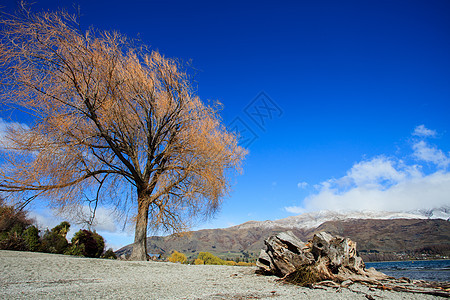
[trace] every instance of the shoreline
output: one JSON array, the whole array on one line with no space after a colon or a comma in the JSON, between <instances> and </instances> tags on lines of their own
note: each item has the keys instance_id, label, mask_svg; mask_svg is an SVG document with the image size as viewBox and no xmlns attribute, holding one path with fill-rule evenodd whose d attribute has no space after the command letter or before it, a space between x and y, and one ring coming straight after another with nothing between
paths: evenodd
<instances>
[{"instance_id":1,"label":"shoreline","mask_svg":"<svg viewBox=\"0 0 450 300\"><path fill-rule=\"evenodd\" d=\"M433 259L413 260L402 260L384 261L370 261L364 262L365 264L368 263L386 263L403 262L412 262L419 261L417 262L430 261L444 261L449 260L450 262L450 258L445 258L447 259Z\"/></svg>"},{"instance_id":2,"label":"shoreline","mask_svg":"<svg viewBox=\"0 0 450 300\"><path fill-rule=\"evenodd\" d=\"M354 284L349 288L336 289L329 287L314 289L281 283L278 277L254 274L257 268L251 267L204 265L184 265L165 262L143 262L85 258L62 255L30 252L20 252L0 250L0 298L5 299L137 299L145 298L150 299L305 299L367 299L366 295L388 299L436 299L436 296L392 291L378 289L372 290L362 284Z\"/></svg>"}]
</instances>

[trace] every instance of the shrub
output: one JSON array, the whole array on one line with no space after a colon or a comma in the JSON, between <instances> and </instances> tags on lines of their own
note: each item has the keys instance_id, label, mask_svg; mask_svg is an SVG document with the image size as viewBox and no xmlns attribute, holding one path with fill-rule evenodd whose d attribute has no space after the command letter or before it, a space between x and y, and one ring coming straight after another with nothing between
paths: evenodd
<instances>
[{"instance_id":1,"label":"shrub","mask_svg":"<svg viewBox=\"0 0 450 300\"><path fill-rule=\"evenodd\" d=\"M83 244L81 245L77 245L71 244L64 252L65 255L79 256L84 257L84 255L85 249Z\"/></svg>"},{"instance_id":2,"label":"shrub","mask_svg":"<svg viewBox=\"0 0 450 300\"><path fill-rule=\"evenodd\" d=\"M235 265L240 266L255 266L255 265L254 263L246 262L239 262Z\"/></svg>"},{"instance_id":3,"label":"shrub","mask_svg":"<svg viewBox=\"0 0 450 300\"><path fill-rule=\"evenodd\" d=\"M97 250L95 253L95 257L100 257L103 253L105 249L105 241L103 237L94 231L95 232L92 232L94 238L97 244Z\"/></svg>"},{"instance_id":4,"label":"shrub","mask_svg":"<svg viewBox=\"0 0 450 300\"><path fill-rule=\"evenodd\" d=\"M226 263L221 259L208 252L200 252L198 256L198 259L203 260L205 265L222 265Z\"/></svg>"},{"instance_id":5,"label":"shrub","mask_svg":"<svg viewBox=\"0 0 450 300\"><path fill-rule=\"evenodd\" d=\"M38 228L34 226L30 226L25 230L23 234L23 238L28 250L31 251L39 251L41 243L40 244L39 232Z\"/></svg>"},{"instance_id":6,"label":"shrub","mask_svg":"<svg viewBox=\"0 0 450 300\"><path fill-rule=\"evenodd\" d=\"M238 264L234 261L224 261L224 262L225 265L234 266Z\"/></svg>"},{"instance_id":7,"label":"shrub","mask_svg":"<svg viewBox=\"0 0 450 300\"><path fill-rule=\"evenodd\" d=\"M41 247L41 251L49 253L62 254L64 253L68 246L68 242L67 242L66 238L57 233L57 231L51 230L53 231L46 230L42 239Z\"/></svg>"},{"instance_id":8,"label":"shrub","mask_svg":"<svg viewBox=\"0 0 450 300\"><path fill-rule=\"evenodd\" d=\"M28 219L25 211L16 209L12 206L6 205L3 199L0 198L0 232L8 232L15 228L15 231L21 234L26 228L32 224L32 220Z\"/></svg>"},{"instance_id":9,"label":"shrub","mask_svg":"<svg viewBox=\"0 0 450 300\"><path fill-rule=\"evenodd\" d=\"M12 206L6 204L4 200L0 198L0 249L6 250L10 250L23 251L30 250L24 237L24 230L32 224L31 220L27 218L27 214L25 211L16 209ZM37 240L39 242L39 235Z\"/></svg>"},{"instance_id":10,"label":"shrub","mask_svg":"<svg viewBox=\"0 0 450 300\"><path fill-rule=\"evenodd\" d=\"M13 206L6 205L3 199L0 198L0 249L7 250L12 250L23 251L28 250L27 245L22 235L25 229L32 224L32 220L28 219L25 211L15 209Z\"/></svg>"},{"instance_id":11,"label":"shrub","mask_svg":"<svg viewBox=\"0 0 450 300\"><path fill-rule=\"evenodd\" d=\"M69 245L69 244L66 238L67 233L70 229L70 225L67 221L63 221L58 225L54 227L51 231L46 230L42 239L41 247L41 251L49 253L54 253L61 254L65 253Z\"/></svg>"},{"instance_id":12,"label":"shrub","mask_svg":"<svg viewBox=\"0 0 450 300\"><path fill-rule=\"evenodd\" d=\"M177 251L173 251L173 253L168 257L169 262L175 263L179 262L180 263L185 263L187 261L187 257L184 254Z\"/></svg>"},{"instance_id":13,"label":"shrub","mask_svg":"<svg viewBox=\"0 0 450 300\"><path fill-rule=\"evenodd\" d=\"M117 259L117 257L112 248L109 248L101 257L105 259Z\"/></svg>"},{"instance_id":14,"label":"shrub","mask_svg":"<svg viewBox=\"0 0 450 300\"><path fill-rule=\"evenodd\" d=\"M76 233L72 239L71 251L74 253L79 253L81 251L82 256L95 258L99 258L103 252L105 244L103 238L98 233L87 230L81 230ZM79 255L75 254L73 255Z\"/></svg>"},{"instance_id":15,"label":"shrub","mask_svg":"<svg viewBox=\"0 0 450 300\"><path fill-rule=\"evenodd\" d=\"M60 235L65 238L70 228L70 224L66 221L63 221L58 225L53 228L52 231L59 235Z\"/></svg>"},{"instance_id":16,"label":"shrub","mask_svg":"<svg viewBox=\"0 0 450 300\"><path fill-rule=\"evenodd\" d=\"M16 231L10 230L12 231L2 233L0 237L0 249L5 250L26 251L27 247L25 242L21 235Z\"/></svg>"},{"instance_id":17,"label":"shrub","mask_svg":"<svg viewBox=\"0 0 450 300\"><path fill-rule=\"evenodd\" d=\"M252 263L240 262L236 263L235 261L228 260L224 260L208 252L200 252L197 259L195 259L194 264L198 265L199 264L212 265L216 265L243 266L253 266L256 265Z\"/></svg>"}]
</instances>

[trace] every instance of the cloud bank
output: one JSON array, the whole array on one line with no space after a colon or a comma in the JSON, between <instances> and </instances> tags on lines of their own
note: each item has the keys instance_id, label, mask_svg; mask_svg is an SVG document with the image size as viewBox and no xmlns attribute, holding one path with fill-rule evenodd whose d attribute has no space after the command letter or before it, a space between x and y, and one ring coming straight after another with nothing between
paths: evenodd
<instances>
[{"instance_id":1,"label":"cloud bank","mask_svg":"<svg viewBox=\"0 0 450 300\"><path fill-rule=\"evenodd\" d=\"M370 159L355 163L345 176L335 179L330 179L315 185L316 191L304 199L302 206L292 206L283 208L288 212L298 214L310 211L325 210L360 210L383 211L410 211L422 209L432 209L450 205L450 173L448 169L450 162L450 154L439 149L424 139L437 136L436 131L428 129L423 125L416 127L412 135L412 148L411 163L406 163L400 158L381 155ZM425 169L432 170L427 172L422 171Z\"/></svg>"},{"instance_id":2,"label":"cloud bank","mask_svg":"<svg viewBox=\"0 0 450 300\"><path fill-rule=\"evenodd\" d=\"M98 207L95 220L91 229L96 231L105 239L106 245L105 249L110 248L117 250L124 246L133 243L134 235L126 230L124 231L117 227L114 210L103 207ZM76 232L81 229L86 229L85 225L78 224L79 218L68 217L68 215L59 215L53 210L46 208L42 208L38 210L32 210L27 214L35 220L40 230L51 229L63 221L69 221L71 228L67 235L69 242ZM85 206L82 209L87 216L90 212L89 207Z\"/></svg>"},{"instance_id":3,"label":"cloud bank","mask_svg":"<svg viewBox=\"0 0 450 300\"><path fill-rule=\"evenodd\" d=\"M12 129L12 131L21 130L30 130L29 126L23 123L14 122L10 122L6 121L2 118L0 118L0 149L6 149L10 147L11 146L11 142L8 138L8 134Z\"/></svg>"},{"instance_id":4,"label":"cloud bank","mask_svg":"<svg viewBox=\"0 0 450 300\"><path fill-rule=\"evenodd\" d=\"M437 132L434 130L427 129L423 124L416 127L413 133L414 136L427 137L432 137L436 136Z\"/></svg>"},{"instance_id":5,"label":"cloud bank","mask_svg":"<svg viewBox=\"0 0 450 300\"><path fill-rule=\"evenodd\" d=\"M299 189L303 189L307 188L309 184L306 182L299 182L297 185L297 186Z\"/></svg>"},{"instance_id":6,"label":"cloud bank","mask_svg":"<svg viewBox=\"0 0 450 300\"><path fill-rule=\"evenodd\" d=\"M43 208L39 210L33 210L29 212L30 217L36 220L37 225L42 229L50 228L50 229L57 225L62 221L66 220L70 223L78 228L77 224L81 224L81 221L89 218L90 212L89 207L83 206L80 211L75 216L68 214L58 214L57 212L47 208ZM111 209L103 207L97 207L96 214L94 224L92 224L92 229L104 232L114 232L118 231L115 217L115 212Z\"/></svg>"}]
</instances>

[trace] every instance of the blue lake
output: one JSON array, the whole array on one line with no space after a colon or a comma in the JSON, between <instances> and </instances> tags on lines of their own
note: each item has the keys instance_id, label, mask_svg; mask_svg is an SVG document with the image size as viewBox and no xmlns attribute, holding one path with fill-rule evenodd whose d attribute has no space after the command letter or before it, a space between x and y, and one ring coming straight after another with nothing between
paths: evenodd
<instances>
[{"instance_id":1,"label":"blue lake","mask_svg":"<svg viewBox=\"0 0 450 300\"><path fill-rule=\"evenodd\" d=\"M418 280L441 281L450 281L450 260L426 260L422 261L406 261L384 262L371 262L365 263L367 268L373 267L377 270L395 278L405 277Z\"/></svg>"}]
</instances>

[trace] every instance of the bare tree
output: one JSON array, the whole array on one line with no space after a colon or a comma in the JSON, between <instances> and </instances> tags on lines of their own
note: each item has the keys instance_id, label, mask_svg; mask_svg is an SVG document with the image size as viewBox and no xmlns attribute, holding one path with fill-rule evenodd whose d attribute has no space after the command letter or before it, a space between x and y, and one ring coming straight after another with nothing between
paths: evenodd
<instances>
[{"instance_id":1,"label":"bare tree","mask_svg":"<svg viewBox=\"0 0 450 300\"><path fill-rule=\"evenodd\" d=\"M28 201L38 197L49 199L51 204L62 209L83 204L86 200L123 209L131 207L135 210L135 239L131 259L146 260L146 238L148 226L177 232L187 229L193 220L199 217L209 217L217 210L229 189L230 175L238 170L247 151L237 145L237 137L222 125L216 109L206 105L196 96L188 76L181 69L181 64L144 47L135 47L121 34L114 32L101 32L91 29L84 33L77 29L76 18L64 12L48 12L1 19L0 58L2 88L1 103L32 115L30 128L10 127L0 154L5 163L0 170L0 191L8 193L22 193ZM131 198L123 197L131 189L133 193Z\"/></svg>"}]
</instances>

